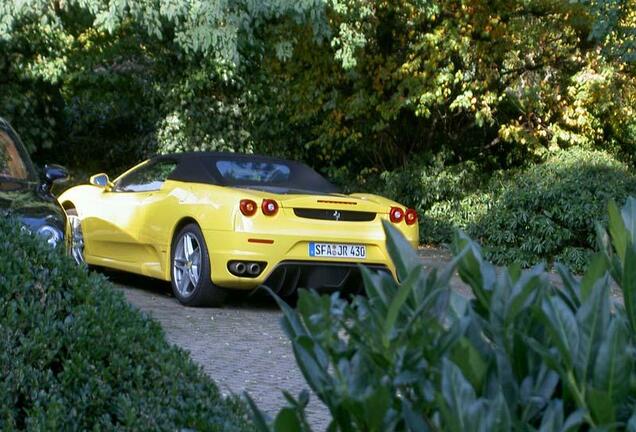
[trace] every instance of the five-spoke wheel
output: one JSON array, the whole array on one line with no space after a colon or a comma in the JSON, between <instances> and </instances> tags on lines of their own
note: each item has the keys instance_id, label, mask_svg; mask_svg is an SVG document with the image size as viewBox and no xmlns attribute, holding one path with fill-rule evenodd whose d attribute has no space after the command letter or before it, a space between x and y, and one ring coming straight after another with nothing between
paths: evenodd
<instances>
[{"instance_id":1,"label":"five-spoke wheel","mask_svg":"<svg viewBox=\"0 0 636 432\"><path fill-rule=\"evenodd\" d=\"M210 260L207 247L200 228L195 224L188 224L176 235L172 244L171 257L172 268L171 281L174 294L182 304L190 306L202 306L207 305L220 306L224 300L226 292L212 283L211 277Z\"/></svg>"},{"instance_id":2,"label":"five-spoke wheel","mask_svg":"<svg viewBox=\"0 0 636 432\"><path fill-rule=\"evenodd\" d=\"M177 289L180 295L184 297L190 296L200 280L201 270L201 248L199 243L195 236L191 233L184 233L179 240L176 246L173 261L173 277Z\"/></svg>"}]
</instances>

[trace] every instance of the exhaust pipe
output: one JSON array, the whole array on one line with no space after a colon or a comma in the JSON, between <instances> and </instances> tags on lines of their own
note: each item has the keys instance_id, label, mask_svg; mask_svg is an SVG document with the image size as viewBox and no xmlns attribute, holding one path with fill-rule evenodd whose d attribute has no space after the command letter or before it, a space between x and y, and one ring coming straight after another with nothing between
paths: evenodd
<instances>
[{"instance_id":1,"label":"exhaust pipe","mask_svg":"<svg viewBox=\"0 0 636 432\"><path fill-rule=\"evenodd\" d=\"M231 272L238 275L242 275L246 272L247 268L247 266L242 262L234 262L230 264L229 268Z\"/></svg>"},{"instance_id":2,"label":"exhaust pipe","mask_svg":"<svg viewBox=\"0 0 636 432\"><path fill-rule=\"evenodd\" d=\"M261 271L261 268L259 264L257 263L252 263L247 266L247 270L249 274L254 276L258 275Z\"/></svg>"}]
</instances>

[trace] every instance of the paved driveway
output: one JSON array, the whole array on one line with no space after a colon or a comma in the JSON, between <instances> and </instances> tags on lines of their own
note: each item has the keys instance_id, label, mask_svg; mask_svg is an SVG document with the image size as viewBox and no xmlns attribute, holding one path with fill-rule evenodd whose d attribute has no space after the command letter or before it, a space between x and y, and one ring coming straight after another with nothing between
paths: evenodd
<instances>
[{"instance_id":1,"label":"paved driveway","mask_svg":"<svg viewBox=\"0 0 636 432\"><path fill-rule=\"evenodd\" d=\"M168 284L140 278L120 275L109 275L124 293L130 303L149 314L161 323L168 341L190 352L191 356L218 385L225 394L240 394L247 391L263 410L273 416L285 403L281 390L286 390L296 395L307 386L296 365L290 343L280 327L281 313L272 299L262 296L232 299L222 309L206 308L188 308L181 306L172 295ZM328 409L313 395L308 409L309 419L317 430L325 430L330 418Z\"/></svg>"},{"instance_id":2,"label":"paved driveway","mask_svg":"<svg viewBox=\"0 0 636 432\"><path fill-rule=\"evenodd\" d=\"M285 403L280 390L285 389L296 395L307 386L295 362L290 343L282 331L280 324L281 314L272 299L263 296L233 297L223 309L182 307L172 295L169 284L150 279L120 274L110 274L111 278L120 288L131 303L159 321L165 331L168 341L177 345L190 352L192 357L219 386L224 393L241 394L246 391L254 398L262 409L274 415ZM315 430L325 430L330 418L327 408L313 395L308 411L310 422L315 426ZM449 261L448 253L435 249L424 249L419 251L426 268L440 267ZM467 289L455 275L450 284L458 291L467 294Z\"/></svg>"},{"instance_id":3,"label":"paved driveway","mask_svg":"<svg viewBox=\"0 0 636 432\"><path fill-rule=\"evenodd\" d=\"M297 368L290 343L280 327L281 314L273 300L263 295L234 297L222 309L182 307L172 295L169 284L145 278L114 273L108 275L120 288L131 303L160 322L169 341L190 352L191 356L218 385L224 393L241 394L246 391L256 400L260 407L270 414L275 414L285 403L281 390L286 390L295 395L307 387L301 373ZM330 418L328 411L316 397L312 396L308 410L310 422L319 430L325 430ZM437 250L420 250L426 267L439 266L447 262L448 256ZM453 283L457 290L465 291L465 287L456 278Z\"/></svg>"}]
</instances>

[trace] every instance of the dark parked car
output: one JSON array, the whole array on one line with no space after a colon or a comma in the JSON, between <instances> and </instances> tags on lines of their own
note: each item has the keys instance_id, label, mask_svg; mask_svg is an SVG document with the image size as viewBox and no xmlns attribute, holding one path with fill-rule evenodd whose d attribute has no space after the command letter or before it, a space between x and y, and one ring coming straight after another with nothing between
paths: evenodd
<instances>
[{"instance_id":1,"label":"dark parked car","mask_svg":"<svg viewBox=\"0 0 636 432\"><path fill-rule=\"evenodd\" d=\"M0 117L0 212L5 216L14 216L23 223L26 229L44 238L47 243L53 247L64 243L64 237L66 230L66 214L51 192L53 183L67 179L67 172L63 167L55 165L46 165L41 179L35 168L19 137L7 121Z\"/></svg>"}]
</instances>

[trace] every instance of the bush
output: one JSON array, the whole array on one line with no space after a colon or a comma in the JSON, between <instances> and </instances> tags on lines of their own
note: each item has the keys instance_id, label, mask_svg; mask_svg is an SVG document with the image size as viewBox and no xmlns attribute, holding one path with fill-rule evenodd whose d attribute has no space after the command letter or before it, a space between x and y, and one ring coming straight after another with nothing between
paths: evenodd
<instances>
[{"instance_id":1,"label":"bush","mask_svg":"<svg viewBox=\"0 0 636 432\"><path fill-rule=\"evenodd\" d=\"M442 154L427 160L419 158L411 162L403 169L382 173L377 181L362 179L360 187L373 190L382 195L387 196L409 207L416 208L421 216L420 227L420 235L423 242L436 244L449 242L455 229L459 227L465 228L487 210L488 196L485 192L490 176L484 174L484 168L474 162L470 161L453 164L448 164L449 155Z\"/></svg>"},{"instance_id":2,"label":"bush","mask_svg":"<svg viewBox=\"0 0 636 432\"><path fill-rule=\"evenodd\" d=\"M577 272L584 271L594 247L594 223L606 221L605 209L610 199L622 204L629 194L636 193L636 177L628 166L605 152L575 148L556 152L542 164L490 173L481 166L469 161L449 166L440 158L428 162L416 161L402 170L383 173L381 181L367 186L404 204L417 209L421 216L420 231L422 242L431 244L450 243L455 230L462 229L481 241L487 258L500 265L516 262L526 267L545 260L549 263L561 261Z\"/></svg>"},{"instance_id":3,"label":"bush","mask_svg":"<svg viewBox=\"0 0 636 432\"><path fill-rule=\"evenodd\" d=\"M102 277L77 267L59 251L48 249L40 240L25 233L4 218L0 220L0 369L0 430L178 430L185 428L204 430L234 431L251 429L242 405L236 400L223 398L216 386L188 356L185 352L167 343L159 324L128 305L122 295Z\"/></svg>"},{"instance_id":4,"label":"bush","mask_svg":"<svg viewBox=\"0 0 636 432\"><path fill-rule=\"evenodd\" d=\"M595 222L606 222L606 209L609 201L613 200L622 204L629 195L636 193L636 177L627 166L605 152L575 149L559 152L542 164L533 166L514 175L509 175L507 181L497 185L491 184L489 193L492 199L488 209L468 226L469 233L480 240L484 246L487 258L498 264L519 263L525 267L546 260L550 263L560 261L576 271L582 271L586 266L595 246Z\"/></svg>"},{"instance_id":5,"label":"bush","mask_svg":"<svg viewBox=\"0 0 636 432\"><path fill-rule=\"evenodd\" d=\"M480 248L464 234L457 234L454 245L455 258L444 270L427 272L415 252L394 228L386 224L387 244L401 281L398 285L391 277L362 269L367 297L357 297L350 303L335 295L323 297L313 292L301 291L297 312L279 301L284 313L283 326L293 345L295 356L309 386L327 406L333 418L329 430L352 431L509 431L636 430L636 217L636 199L630 198L621 212L610 204L609 235L599 229L602 250L581 280L576 280L564 266L558 267L562 282L555 286L541 265L523 272L517 264L499 272L482 258ZM271 422L252 404L256 423L262 431L310 431L305 415L306 392L296 399L288 395L289 404ZM475 297L468 300L449 288L449 279L456 269ZM612 277L621 290L625 304L610 295Z\"/></svg>"}]
</instances>

